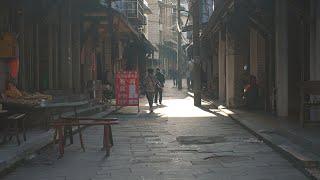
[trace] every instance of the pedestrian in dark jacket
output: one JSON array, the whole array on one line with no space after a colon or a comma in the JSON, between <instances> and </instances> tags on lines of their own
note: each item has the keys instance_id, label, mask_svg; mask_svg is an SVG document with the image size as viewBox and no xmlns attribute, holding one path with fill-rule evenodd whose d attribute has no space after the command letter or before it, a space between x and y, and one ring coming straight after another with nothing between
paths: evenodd
<instances>
[{"instance_id":1,"label":"pedestrian in dark jacket","mask_svg":"<svg viewBox=\"0 0 320 180\"><path fill-rule=\"evenodd\" d=\"M155 102L157 105L158 101L158 94L159 96L159 104L162 104L162 99L163 89L165 82L165 78L163 74L161 72L159 68L156 69L156 74L155 76L157 80L157 83L155 95Z\"/></svg>"},{"instance_id":2,"label":"pedestrian in dark jacket","mask_svg":"<svg viewBox=\"0 0 320 180\"><path fill-rule=\"evenodd\" d=\"M173 84L175 88L177 85L177 77L178 75L176 70L174 68L172 71L172 74Z\"/></svg>"},{"instance_id":3,"label":"pedestrian in dark jacket","mask_svg":"<svg viewBox=\"0 0 320 180\"><path fill-rule=\"evenodd\" d=\"M153 111L153 102L154 96L156 89L156 84L157 80L154 75L154 70L152 69L148 69L148 73L145 78L144 80L144 84L146 95L147 98L149 103L149 108L151 114Z\"/></svg>"}]
</instances>

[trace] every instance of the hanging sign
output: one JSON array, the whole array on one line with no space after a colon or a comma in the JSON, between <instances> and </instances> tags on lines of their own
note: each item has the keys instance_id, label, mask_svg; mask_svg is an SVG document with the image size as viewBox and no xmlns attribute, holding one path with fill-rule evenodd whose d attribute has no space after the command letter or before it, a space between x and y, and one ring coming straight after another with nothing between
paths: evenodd
<instances>
[{"instance_id":1,"label":"hanging sign","mask_svg":"<svg viewBox=\"0 0 320 180\"><path fill-rule=\"evenodd\" d=\"M134 71L124 71L116 73L115 85L116 97L116 105L119 106L138 106L139 108L139 79L138 72Z\"/></svg>"}]
</instances>

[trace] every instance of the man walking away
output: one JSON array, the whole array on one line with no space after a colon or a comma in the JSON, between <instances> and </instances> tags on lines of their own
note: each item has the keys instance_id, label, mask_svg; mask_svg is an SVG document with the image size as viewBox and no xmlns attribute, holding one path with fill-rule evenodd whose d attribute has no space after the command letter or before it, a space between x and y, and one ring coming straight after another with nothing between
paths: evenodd
<instances>
[{"instance_id":1,"label":"man walking away","mask_svg":"<svg viewBox=\"0 0 320 180\"><path fill-rule=\"evenodd\" d=\"M154 112L153 111L153 101L156 88L156 81L157 81L154 75L153 76L154 70L152 69L148 69L148 72L144 80L144 84L145 88L146 96L148 100L150 113Z\"/></svg>"},{"instance_id":2,"label":"man walking away","mask_svg":"<svg viewBox=\"0 0 320 180\"><path fill-rule=\"evenodd\" d=\"M177 72L174 68L172 71L173 73L172 80L173 78L173 84L175 88L177 85Z\"/></svg>"},{"instance_id":3,"label":"man walking away","mask_svg":"<svg viewBox=\"0 0 320 180\"><path fill-rule=\"evenodd\" d=\"M156 69L156 74L155 76L158 82L157 86L156 84L155 100L156 105L158 102L158 94L159 96L159 104L162 104L162 97L163 89L165 82L165 78L163 74L161 73L159 68Z\"/></svg>"}]
</instances>

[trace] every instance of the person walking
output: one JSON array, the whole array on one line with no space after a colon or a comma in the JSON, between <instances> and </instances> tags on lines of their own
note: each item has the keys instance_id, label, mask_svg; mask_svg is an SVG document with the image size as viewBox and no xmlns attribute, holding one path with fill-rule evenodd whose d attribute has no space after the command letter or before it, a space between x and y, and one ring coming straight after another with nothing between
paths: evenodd
<instances>
[{"instance_id":1,"label":"person walking","mask_svg":"<svg viewBox=\"0 0 320 180\"><path fill-rule=\"evenodd\" d=\"M157 82L155 96L155 101L156 105L158 102L158 94L159 96L159 104L162 104L162 99L163 89L165 82L165 78L163 74L161 72L159 68L158 69L157 67L155 76L157 80Z\"/></svg>"},{"instance_id":2,"label":"person walking","mask_svg":"<svg viewBox=\"0 0 320 180\"><path fill-rule=\"evenodd\" d=\"M173 72L172 74L173 84L175 88L177 85L177 73L176 69L173 69L172 72Z\"/></svg>"},{"instance_id":3,"label":"person walking","mask_svg":"<svg viewBox=\"0 0 320 180\"><path fill-rule=\"evenodd\" d=\"M154 75L154 70L152 69L148 69L147 72L148 72L144 80L144 85L147 99L148 99L150 113L154 112L153 111L153 102L154 96L156 89L156 81L157 81Z\"/></svg>"}]
</instances>

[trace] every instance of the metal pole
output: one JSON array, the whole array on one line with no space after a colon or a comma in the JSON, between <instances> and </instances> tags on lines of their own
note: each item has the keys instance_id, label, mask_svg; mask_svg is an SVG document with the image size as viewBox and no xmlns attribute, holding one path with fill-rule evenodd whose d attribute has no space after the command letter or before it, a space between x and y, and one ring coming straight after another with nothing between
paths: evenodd
<instances>
[{"instance_id":1,"label":"metal pole","mask_svg":"<svg viewBox=\"0 0 320 180\"><path fill-rule=\"evenodd\" d=\"M178 38L177 47L177 72L178 78L177 76L178 89L181 90L182 88L182 77L181 66L182 62L181 55L182 51L181 50L181 35L182 35L180 27L180 21L181 17L180 6L181 5L180 0L177 0L177 31Z\"/></svg>"},{"instance_id":2,"label":"metal pole","mask_svg":"<svg viewBox=\"0 0 320 180\"><path fill-rule=\"evenodd\" d=\"M199 36L200 16L200 1L196 0L193 0L193 6L192 4L193 12L192 16L193 18L193 52L194 66L192 74L193 83L194 99L194 105L200 107L201 105L201 75L200 56L200 40Z\"/></svg>"}]
</instances>

